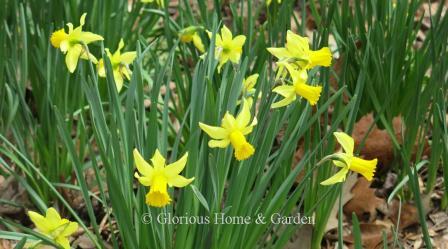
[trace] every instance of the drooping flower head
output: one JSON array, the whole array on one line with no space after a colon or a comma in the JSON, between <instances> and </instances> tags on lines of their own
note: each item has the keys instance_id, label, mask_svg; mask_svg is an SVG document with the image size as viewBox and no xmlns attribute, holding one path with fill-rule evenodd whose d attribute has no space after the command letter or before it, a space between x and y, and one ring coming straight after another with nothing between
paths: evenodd
<instances>
[{"instance_id":1,"label":"drooping flower head","mask_svg":"<svg viewBox=\"0 0 448 249\"><path fill-rule=\"evenodd\" d=\"M216 34L216 40L215 57L219 60L218 71L219 72L221 68L226 62L230 61L235 64L239 63L242 53L242 48L245 42L246 38L244 35L239 35L233 38L231 31L224 25L221 30L221 34ZM210 32L207 33L211 39L212 36Z\"/></svg>"},{"instance_id":2,"label":"drooping flower head","mask_svg":"<svg viewBox=\"0 0 448 249\"><path fill-rule=\"evenodd\" d=\"M204 28L201 26L190 26L181 30L179 33L180 41L186 43L188 43L193 42L194 46L202 53L204 53L205 49L204 44L203 44L198 32Z\"/></svg>"},{"instance_id":3,"label":"drooping flower head","mask_svg":"<svg viewBox=\"0 0 448 249\"><path fill-rule=\"evenodd\" d=\"M310 49L309 44L308 38L295 34L289 30L287 33L287 41L285 47L275 48L268 48L267 50L281 62L285 62L293 66L297 69L310 69L316 66L321 66L328 67L331 65L332 55L330 50L328 47L324 47L316 51ZM283 70L282 64L280 64L278 69L282 72Z\"/></svg>"},{"instance_id":4,"label":"drooping flower head","mask_svg":"<svg viewBox=\"0 0 448 249\"><path fill-rule=\"evenodd\" d=\"M281 95L285 98L277 102L272 104L271 108L277 108L289 105L291 103L296 99L296 96L300 96L307 100L311 105L315 105L319 100L322 88L321 86L311 86L306 84L308 77L308 72L304 69L295 70L290 64L284 62L283 66L287 68L291 76L292 81L292 85L287 84L276 87L272 91Z\"/></svg>"},{"instance_id":5,"label":"drooping flower head","mask_svg":"<svg viewBox=\"0 0 448 249\"><path fill-rule=\"evenodd\" d=\"M67 34L63 28L56 31L51 35L50 41L53 46L60 49L66 55L65 60L68 70L72 73L74 72L77 66L79 58L89 60L96 64L97 62L96 58L91 54L90 54L86 48L86 45L92 42L103 40L102 36L89 32L82 31L82 27L84 26L85 22L86 12L80 17L80 26L73 28L73 23L68 23L67 25L69 29Z\"/></svg>"},{"instance_id":6,"label":"drooping flower head","mask_svg":"<svg viewBox=\"0 0 448 249\"><path fill-rule=\"evenodd\" d=\"M146 196L146 203L151 206L158 207L163 207L169 204L172 200L167 191L167 187L183 187L191 183L194 179L194 177L188 179L180 175L180 173L184 168L187 162L188 157L188 153L187 153L177 161L171 164L167 165L165 159L157 149L151 159L151 164L145 161L136 148L133 152L136 167L139 173L135 172L135 176L142 185L151 187Z\"/></svg>"},{"instance_id":7,"label":"drooping flower head","mask_svg":"<svg viewBox=\"0 0 448 249\"><path fill-rule=\"evenodd\" d=\"M122 89L124 77L125 78L130 81L130 76L132 72L129 68L129 66L135 59L137 55L136 51L121 53L121 49L124 47L124 43L123 39L121 39L118 46L117 50L112 55L109 50L110 49L105 49L107 55L111 63L114 78L117 88L118 92ZM98 75L101 77L106 77L106 71L103 59L100 59L97 66L98 68Z\"/></svg>"},{"instance_id":8,"label":"drooping flower head","mask_svg":"<svg viewBox=\"0 0 448 249\"><path fill-rule=\"evenodd\" d=\"M61 246L65 249L70 249L70 242L68 238L77 231L78 227L78 222L72 222L67 219L61 218L58 212L53 208L48 208L44 217L40 214L32 211L28 211L28 215L33 223L34 223L38 231Z\"/></svg>"},{"instance_id":9,"label":"drooping flower head","mask_svg":"<svg viewBox=\"0 0 448 249\"><path fill-rule=\"evenodd\" d=\"M377 163L377 159L367 160L357 157L353 155L354 149L354 139L345 133L341 132L333 132L334 135L341 146L344 152L336 153L330 156L338 158L338 160L333 160L333 164L338 167L341 167L342 169L334 175L325 181L321 182L322 185L329 185L345 181L346 176L349 170L356 172L362 175L369 181L373 180L374 173L376 169Z\"/></svg>"},{"instance_id":10,"label":"drooping flower head","mask_svg":"<svg viewBox=\"0 0 448 249\"><path fill-rule=\"evenodd\" d=\"M217 147L221 148L225 148L231 144L234 149L234 155L237 160L244 160L252 156L255 151L254 147L246 140L245 136L252 132L253 128L257 123L256 116L250 123L251 118L250 109L248 101L244 98L242 110L236 118L228 112L224 116L222 120L221 127L210 126L200 122L199 127L213 139L208 142L209 147L213 148Z\"/></svg>"}]
</instances>

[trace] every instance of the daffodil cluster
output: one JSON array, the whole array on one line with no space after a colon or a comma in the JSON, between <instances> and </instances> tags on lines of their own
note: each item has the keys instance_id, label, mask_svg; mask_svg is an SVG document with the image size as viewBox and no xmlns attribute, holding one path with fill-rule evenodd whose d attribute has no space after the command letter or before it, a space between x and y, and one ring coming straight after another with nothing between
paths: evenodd
<instances>
[{"instance_id":1,"label":"daffodil cluster","mask_svg":"<svg viewBox=\"0 0 448 249\"><path fill-rule=\"evenodd\" d=\"M103 58L98 62L95 56L90 53L88 49L87 44L97 41L101 41L104 40L102 36L89 32L81 31L85 23L86 13L85 13L80 17L80 26L73 28L73 23L68 23L67 25L69 29L67 34L63 28L56 31L51 35L50 41L53 46L60 49L66 55L65 60L68 70L72 73L74 72L78 64L79 59L91 60L92 63L97 64L98 74L101 78L106 76ZM136 57L136 51L121 53L121 50L124 46L124 41L121 39L117 50L112 55L108 48L105 49L106 53L110 60L112 65L114 79L117 87L117 90L120 91L123 85L123 79L125 78L129 80L132 73L128 66L133 62Z\"/></svg>"},{"instance_id":2,"label":"daffodil cluster","mask_svg":"<svg viewBox=\"0 0 448 249\"><path fill-rule=\"evenodd\" d=\"M194 179L194 177L188 179L180 175L180 172L184 169L188 159L188 152L180 159L172 164L166 165L166 160L157 149L151 159L151 164L145 161L137 149L134 149L133 154L136 167L139 173L135 173L135 176L142 185L150 187L150 189L146 196L146 203L151 206L158 207L163 207L169 204L172 200L167 190L167 187L183 187L191 183Z\"/></svg>"},{"instance_id":3,"label":"daffodil cluster","mask_svg":"<svg viewBox=\"0 0 448 249\"><path fill-rule=\"evenodd\" d=\"M65 249L70 249L70 243L69 238L72 234L76 232L78 228L78 223L69 221L68 219L64 219L60 217L59 213L53 208L49 208L46 212L45 216L35 212L31 211L28 212L28 215L36 227L37 231L51 240L58 244Z\"/></svg>"},{"instance_id":4,"label":"daffodil cluster","mask_svg":"<svg viewBox=\"0 0 448 249\"><path fill-rule=\"evenodd\" d=\"M327 67L331 65L332 55L330 49L326 47L316 51L311 50L309 46L309 42L308 38L295 34L291 31L288 31L285 47L275 48L268 48L268 51L278 59L277 65L278 67L277 78L284 80L288 72L291 77L292 83L291 85L287 84L274 88L273 92L277 93L284 97L283 99L273 104L271 108L278 108L291 104L296 98L296 96L300 96L306 99L311 105L315 105L319 99L322 88L319 86L311 86L307 84L308 76L308 70L316 66L323 66Z\"/></svg>"}]
</instances>

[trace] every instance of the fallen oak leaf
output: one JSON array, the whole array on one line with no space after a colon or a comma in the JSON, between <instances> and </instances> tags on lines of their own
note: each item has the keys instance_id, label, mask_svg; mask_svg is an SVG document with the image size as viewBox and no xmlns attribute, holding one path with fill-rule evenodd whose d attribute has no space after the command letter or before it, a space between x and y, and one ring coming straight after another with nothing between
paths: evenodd
<instances>
[{"instance_id":1,"label":"fallen oak leaf","mask_svg":"<svg viewBox=\"0 0 448 249\"><path fill-rule=\"evenodd\" d=\"M401 213L399 211L400 203L398 200L394 199L391 206L390 211L388 215L395 225L399 221L399 229L404 229L409 227L413 225L419 224L419 218L418 211L415 205L410 203L406 203L401 206ZM425 213L425 217L431 208L430 206L431 200L429 195L422 195L421 199ZM400 213L400 217L397 216Z\"/></svg>"},{"instance_id":2,"label":"fallen oak leaf","mask_svg":"<svg viewBox=\"0 0 448 249\"><path fill-rule=\"evenodd\" d=\"M375 194L375 189L370 188L371 183L363 177L359 177L351 192L353 194L353 198L344 205L343 210L345 215L350 216L354 212L358 218L363 221L372 221L376 218L377 212L377 208L379 208L385 204L385 200L377 197Z\"/></svg>"},{"instance_id":3,"label":"fallen oak leaf","mask_svg":"<svg viewBox=\"0 0 448 249\"><path fill-rule=\"evenodd\" d=\"M386 166L390 164L394 158L393 142L386 130L379 129L374 123L374 118L372 113L369 113L361 118L358 122L355 123L352 135L355 141L355 146L357 147L363 145L361 149L360 154L364 156L368 159L378 158L379 165ZM392 124L395 134L395 136L399 143L401 143L402 131L402 124L401 117L395 117L392 122ZM373 124L372 128L369 133L369 129ZM365 140L363 144L364 138Z\"/></svg>"},{"instance_id":4,"label":"fallen oak leaf","mask_svg":"<svg viewBox=\"0 0 448 249\"><path fill-rule=\"evenodd\" d=\"M403 204L400 211L400 203L398 200L394 200L391 205L390 209L390 213L389 215L394 224L397 224L399 221L399 229L403 229L413 225L418 224L419 221L417 208L413 205L408 203ZM398 218L399 212L400 216Z\"/></svg>"}]
</instances>

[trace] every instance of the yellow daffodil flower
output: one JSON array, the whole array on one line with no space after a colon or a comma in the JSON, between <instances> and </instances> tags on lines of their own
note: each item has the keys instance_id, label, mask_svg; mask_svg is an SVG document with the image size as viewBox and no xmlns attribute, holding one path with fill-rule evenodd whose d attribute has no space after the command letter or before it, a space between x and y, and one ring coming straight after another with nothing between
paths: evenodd
<instances>
[{"instance_id":1,"label":"yellow daffodil flower","mask_svg":"<svg viewBox=\"0 0 448 249\"><path fill-rule=\"evenodd\" d=\"M130 76L132 72L129 68L129 64L131 64L135 59L137 55L136 51L121 53L121 49L125 46L122 38L119 43L118 48L112 55L109 50L110 49L105 49L107 55L110 60L113 71L114 78L118 92L120 91L123 85L123 79L125 78L130 81ZM98 75L101 77L106 77L106 71L103 59L100 59L97 66L98 70Z\"/></svg>"},{"instance_id":2,"label":"yellow daffodil flower","mask_svg":"<svg viewBox=\"0 0 448 249\"><path fill-rule=\"evenodd\" d=\"M260 74L253 74L244 79L242 83L243 85L242 94L243 98L247 99L249 107L251 107L253 103L253 99L252 97L255 93L256 92L255 85L257 82L259 75ZM259 97L261 96L261 92L260 91ZM240 104L240 101L238 101L238 104Z\"/></svg>"},{"instance_id":3,"label":"yellow daffodil flower","mask_svg":"<svg viewBox=\"0 0 448 249\"><path fill-rule=\"evenodd\" d=\"M167 186L172 187L183 187L191 183L194 179L194 177L188 179L180 175L179 175L186 165L188 157L188 153L187 153L177 161L171 164L167 165L165 159L157 149L151 159L152 166L147 162L146 162L137 149L134 149L133 153L136 166L138 171L142 175L139 175L136 171L135 176L142 185L151 187L146 196L146 203L151 206L158 207L163 207L169 204L172 200L169 195L167 190Z\"/></svg>"},{"instance_id":4,"label":"yellow daffodil flower","mask_svg":"<svg viewBox=\"0 0 448 249\"><path fill-rule=\"evenodd\" d=\"M224 64L230 60L231 62L236 64L239 63L242 53L242 48L245 42L246 38L244 35L239 35L233 38L231 31L224 25L221 30L221 35L216 33L216 42L215 57L219 60L218 71L219 72L221 68ZM212 36L210 32L207 33L211 39Z\"/></svg>"},{"instance_id":5,"label":"yellow daffodil flower","mask_svg":"<svg viewBox=\"0 0 448 249\"><path fill-rule=\"evenodd\" d=\"M254 147L246 140L245 136L252 132L253 128L257 123L256 116L250 124L251 115L250 112L249 104L245 98L243 101L243 106L241 111L236 118L228 112L223 116L221 127L210 126L200 122L199 125L201 129L214 139L208 142L209 147L214 148L214 147L225 148L231 144L235 151L234 152L235 158L240 161L249 158L255 151Z\"/></svg>"},{"instance_id":6,"label":"yellow daffodil flower","mask_svg":"<svg viewBox=\"0 0 448 249\"><path fill-rule=\"evenodd\" d=\"M72 73L74 72L77 66L79 58L89 60L96 64L97 62L96 58L91 54L90 54L86 48L86 45L92 42L103 40L102 36L89 32L82 31L82 27L84 26L85 22L86 12L80 17L80 25L74 29L72 23L67 24L69 31L67 34L63 28L56 31L52 34L50 39L51 43L55 48L58 48L66 55L65 60L68 70Z\"/></svg>"},{"instance_id":7,"label":"yellow daffodil flower","mask_svg":"<svg viewBox=\"0 0 448 249\"><path fill-rule=\"evenodd\" d=\"M258 79L259 75L260 74L254 74L249 76L243 80L243 92L246 94L254 94L256 90L254 87Z\"/></svg>"},{"instance_id":8,"label":"yellow daffodil flower","mask_svg":"<svg viewBox=\"0 0 448 249\"><path fill-rule=\"evenodd\" d=\"M275 87L272 91L281 95L285 98L277 102L272 104L271 108L277 108L281 107L286 106L295 101L297 95L298 95L306 99L312 106L316 104L319 100L322 88L321 86L311 86L306 84L308 77L307 71L304 69L296 70L290 65L284 62L283 66L287 68L291 76L293 83L292 85L284 85Z\"/></svg>"},{"instance_id":9,"label":"yellow daffodil flower","mask_svg":"<svg viewBox=\"0 0 448 249\"><path fill-rule=\"evenodd\" d=\"M308 38L295 34L291 31L287 31L287 41L285 47L277 48L268 48L267 50L273 55L278 58L280 62L285 62L290 64L301 69L310 69L316 66L321 66L328 67L331 65L332 55L330 50L327 46L316 51L310 50L309 46L309 42ZM278 70L282 71L284 68L280 65Z\"/></svg>"},{"instance_id":10,"label":"yellow daffodil flower","mask_svg":"<svg viewBox=\"0 0 448 249\"><path fill-rule=\"evenodd\" d=\"M65 249L70 249L70 242L68 238L77 231L78 227L78 223L69 221L68 219L62 219L57 211L53 208L47 209L45 217L35 212L29 210L28 215L33 223L34 223L38 231L42 234L48 237L55 242L60 245Z\"/></svg>"},{"instance_id":11,"label":"yellow daffodil flower","mask_svg":"<svg viewBox=\"0 0 448 249\"><path fill-rule=\"evenodd\" d=\"M155 2L159 7L164 8L164 0L141 0L142 3L150 3Z\"/></svg>"},{"instance_id":12,"label":"yellow daffodil flower","mask_svg":"<svg viewBox=\"0 0 448 249\"><path fill-rule=\"evenodd\" d=\"M341 182L345 181L346 176L349 170L356 172L364 176L368 181L372 181L377 164L377 159L367 160L357 157L353 156L354 148L354 139L345 133L341 132L333 132L334 135L341 146L342 146L344 153L336 153L329 156L338 158L340 160L333 160L334 165L343 168L333 176L326 180L320 183L323 185L330 185Z\"/></svg>"},{"instance_id":13,"label":"yellow daffodil flower","mask_svg":"<svg viewBox=\"0 0 448 249\"><path fill-rule=\"evenodd\" d=\"M199 26L191 26L184 29L182 29L179 33L180 41L184 43L188 43L193 42L194 46L202 53L206 52L205 51L205 48L200 36L199 37L198 31L203 29L203 27Z\"/></svg>"}]
</instances>

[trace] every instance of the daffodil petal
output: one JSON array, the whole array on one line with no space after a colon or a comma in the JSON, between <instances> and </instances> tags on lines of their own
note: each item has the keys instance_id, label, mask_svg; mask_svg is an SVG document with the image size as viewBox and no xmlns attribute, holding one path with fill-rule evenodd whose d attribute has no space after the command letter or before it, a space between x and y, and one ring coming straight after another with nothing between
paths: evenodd
<instances>
[{"instance_id":1,"label":"daffodil petal","mask_svg":"<svg viewBox=\"0 0 448 249\"><path fill-rule=\"evenodd\" d=\"M166 174L169 178L170 177L177 175L184 169L188 159L188 153L185 153L180 159L173 163L168 165L164 168L165 176Z\"/></svg>"},{"instance_id":2,"label":"daffodil petal","mask_svg":"<svg viewBox=\"0 0 448 249\"><path fill-rule=\"evenodd\" d=\"M151 161L155 169L162 168L165 166L165 162L166 162L165 158L163 157L158 149L157 148L152 158L151 157Z\"/></svg>"},{"instance_id":3,"label":"daffodil petal","mask_svg":"<svg viewBox=\"0 0 448 249\"><path fill-rule=\"evenodd\" d=\"M283 86L278 86L273 89L272 92L278 93L284 97L290 97L291 95L295 95L295 90L294 86L288 85L281 85Z\"/></svg>"},{"instance_id":4,"label":"daffodil petal","mask_svg":"<svg viewBox=\"0 0 448 249\"><path fill-rule=\"evenodd\" d=\"M198 50L202 53L205 52L205 48L200 37L196 32L192 37L193 43Z\"/></svg>"},{"instance_id":5,"label":"daffodil petal","mask_svg":"<svg viewBox=\"0 0 448 249\"><path fill-rule=\"evenodd\" d=\"M338 172L334 175L326 180L320 183L322 185L330 185L345 181L346 176L348 172L349 171L347 167L344 167Z\"/></svg>"},{"instance_id":6,"label":"daffodil petal","mask_svg":"<svg viewBox=\"0 0 448 249\"><path fill-rule=\"evenodd\" d=\"M69 29L69 34L73 32L74 29L72 28L74 27L72 23L68 23L66 24Z\"/></svg>"},{"instance_id":7,"label":"daffodil petal","mask_svg":"<svg viewBox=\"0 0 448 249\"><path fill-rule=\"evenodd\" d=\"M247 37L243 35L239 35L235 37L232 42L234 47L239 48L239 50L242 48L245 42L246 38Z\"/></svg>"},{"instance_id":8,"label":"daffodil petal","mask_svg":"<svg viewBox=\"0 0 448 249\"><path fill-rule=\"evenodd\" d=\"M127 68L122 68L122 69L121 73L125 76L127 80L130 80L131 78L132 71L126 67Z\"/></svg>"},{"instance_id":9,"label":"daffodil petal","mask_svg":"<svg viewBox=\"0 0 448 249\"><path fill-rule=\"evenodd\" d=\"M59 214L54 208L51 207L47 209L46 213L46 217L49 221L51 223L57 223L61 221L61 218Z\"/></svg>"},{"instance_id":10,"label":"daffodil petal","mask_svg":"<svg viewBox=\"0 0 448 249\"><path fill-rule=\"evenodd\" d=\"M105 40L104 39L102 36L95 34L91 32L81 32L78 38L80 41L86 44L88 44L92 42L99 41Z\"/></svg>"},{"instance_id":11,"label":"daffodil petal","mask_svg":"<svg viewBox=\"0 0 448 249\"><path fill-rule=\"evenodd\" d=\"M287 97L286 97L283 99L279 101L272 104L271 107L272 108L278 108L286 106L293 102L296 98L296 95L291 95Z\"/></svg>"},{"instance_id":12,"label":"daffodil petal","mask_svg":"<svg viewBox=\"0 0 448 249\"><path fill-rule=\"evenodd\" d=\"M121 53L120 61L125 64L128 65L128 64L132 64L135 59L137 56L137 52L135 51L131 52L126 52L122 54Z\"/></svg>"},{"instance_id":13,"label":"daffodil petal","mask_svg":"<svg viewBox=\"0 0 448 249\"><path fill-rule=\"evenodd\" d=\"M146 162L137 149L134 149L133 152L134 159L137 169L142 175L150 178L153 172L153 168L150 164Z\"/></svg>"},{"instance_id":14,"label":"daffodil petal","mask_svg":"<svg viewBox=\"0 0 448 249\"><path fill-rule=\"evenodd\" d=\"M85 20L87 13L83 13L83 14L80 18L80 26L83 26L85 24Z\"/></svg>"},{"instance_id":15,"label":"daffodil petal","mask_svg":"<svg viewBox=\"0 0 448 249\"><path fill-rule=\"evenodd\" d=\"M150 186L152 182L152 177L151 179L152 175L151 177L141 176L136 172L135 171L134 177L137 178L138 181L144 186Z\"/></svg>"},{"instance_id":16,"label":"daffodil petal","mask_svg":"<svg viewBox=\"0 0 448 249\"><path fill-rule=\"evenodd\" d=\"M222 120L222 127L227 130L232 130L236 125L236 121L233 115L232 115L228 112L226 112Z\"/></svg>"},{"instance_id":17,"label":"daffodil petal","mask_svg":"<svg viewBox=\"0 0 448 249\"><path fill-rule=\"evenodd\" d=\"M193 177L188 179L180 175L176 175L168 179L168 182L167 182L170 187L174 186L175 187L183 187L191 183L195 178Z\"/></svg>"},{"instance_id":18,"label":"daffodil petal","mask_svg":"<svg viewBox=\"0 0 448 249\"><path fill-rule=\"evenodd\" d=\"M343 132L334 132L333 134L336 138L338 142L342 147L345 153L351 156L353 155L354 147L354 141L352 137Z\"/></svg>"},{"instance_id":19,"label":"daffodil petal","mask_svg":"<svg viewBox=\"0 0 448 249\"><path fill-rule=\"evenodd\" d=\"M247 78L243 80L243 83L244 91L248 92L255 89L253 89L258 79L259 75L260 74L254 74L247 77Z\"/></svg>"},{"instance_id":20,"label":"daffodil petal","mask_svg":"<svg viewBox=\"0 0 448 249\"><path fill-rule=\"evenodd\" d=\"M70 249L70 244L69 239L63 236L60 236L55 239L55 240L58 244L62 246L62 248L66 249Z\"/></svg>"},{"instance_id":21,"label":"daffodil petal","mask_svg":"<svg viewBox=\"0 0 448 249\"><path fill-rule=\"evenodd\" d=\"M343 168L343 167L347 167L347 165L343 162L336 160L332 160L332 161L335 166Z\"/></svg>"},{"instance_id":22,"label":"daffodil petal","mask_svg":"<svg viewBox=\"0 0 448 249\"><path fill-rule=\"evenodd\" d=\"M123 83L123 78L119 71L115 70L113 73L114 79L118 93L122 89Z\"/></svg>"},{"instance_id":23,"label":"daffodil petal","mask_svg":"<svg viewBox=\"0 0 448 249\"><path fill-rule=\"evenodd\" d=\"M230 40L232 40L232 34L230 30L228 29L226 25L224 25L221 29L221 36L223 41Z\"/></svg>"},{"instance_id":24,"label":"daffodil petal","mask_svg":"<svg viewBox=\"0 0 448 249\"><path fill-rule=\"evenodd\" d=\"M28 211L28 215L38 230L43 233L48 233L51 229L51 228L47 222L45 217L40 214L33 211Z\"/></svg>"},{"instance_id":25,"label":"daffodil petal","mask_svg":"<svg viewBox=\"0 0 448 249\"><path fill-rule=\"evenodd\" d=\"M93 64L97 64L98 62L95 56L92 54L83 49L81 53L80 58L86 60L90 60Z\"/></svg>"},{"instance_id":26,"label":"daffodil petal","mask_svg":"<svg viewBox=\"0 0 448 249\"><path fill-rule=\"evenodd\" d=\"M236 122L237 126L239 129L243 129L245 127L249 124L251 115L250 114L250 107L248 101L245 99L243 99L243 106L241 111L236 118Z\"/></svg>"},{"instance_id":27,"label":"daffodil petal","mask_svg":"<svg viewBox=\"0 0 448 249\"><path fill-rule=\"evenodd\" d=\"M309 50L309 40L307 37L303 37L299 35L292 32L293 31L288 30L287 33L287 39L286 45L295 45L294 50L289 50L292 51L297 50L297 49L305 51Z\"/></svg>"},{"instance_id":28,"label":"daffodil petal","mask_svg":"<svg viewBox=\"0 0 448 249\"><path fill-rule=\"evenodd\" d=\"M78 228L78 223L76 222L69 222L66 226L64 230L62 231L61 236L69 236L76 232Z\"/></svg>"},{"instance_id":29,"label":"daffodil petal","mask_svg":"<svg viewBox=\"0 0 448 249\"><path fill-rule=\"evenodd\" d=\"M251 124L243 129L242 129L241 133L244 135L246 135L252 132L254 126L257 125L257 121L258 122L256 117L255 116Z\"/></svg>"},{"instance_id":30,"label":"daffodil petal","mask_svg":"<svg viewBox=\"0 0 448 249\"><path fill-rule=\"evenodd\" d=\"M100 77L106 77L106 70L104 65L104 61L105 60L101 59L98 61L97 68L97 72Z\"/></svg>"},{"instance_id":31,"label":"daffodil petal","mask_svg":"<svg viewBox=\"0 0 448 249\"><path fill-rule=\"evenodd\" d=\"M235 64L238 64L240 60L241 56L241 50L239 49L235 49L235 50L228 54L228 56L231 62Z\"/></svg>"},{"instance_id":32,"label":"daffodil petal","mask_svg":"<svg viewBox=\"0 0 448 249\"><path fill-rule=\"evenodd\" d=\"M74 72L77 66L80 55L82 51L82 46L83 45L77 44L70 48L69 48L65 58L65 60L68 70L72 73Z\"/></svg>"},{"instance_id":33,"label":"daffodil petal","mask_svg":"<svg viewBox=\"0 0 448 249\"><path fill-rule=\"evenodd\" d=\"M267 48L268 52L269 52L274 56L279 59L281 59L286 58L291 56L289 52L286 48Z\"/></svg>"},{"instance_id":34,"label":"daffodil petal","mask_svg":"<svg viewBox=\"0 0 448 249\"><path fill-rule=\"evenodd\" d=\"M202 130L208 134L211 138L216 139L223 139L227 137L228 135L227 130L221 127L207 125L203 123L199 122L199 125Z\"/></svg>"}]
</instances>

